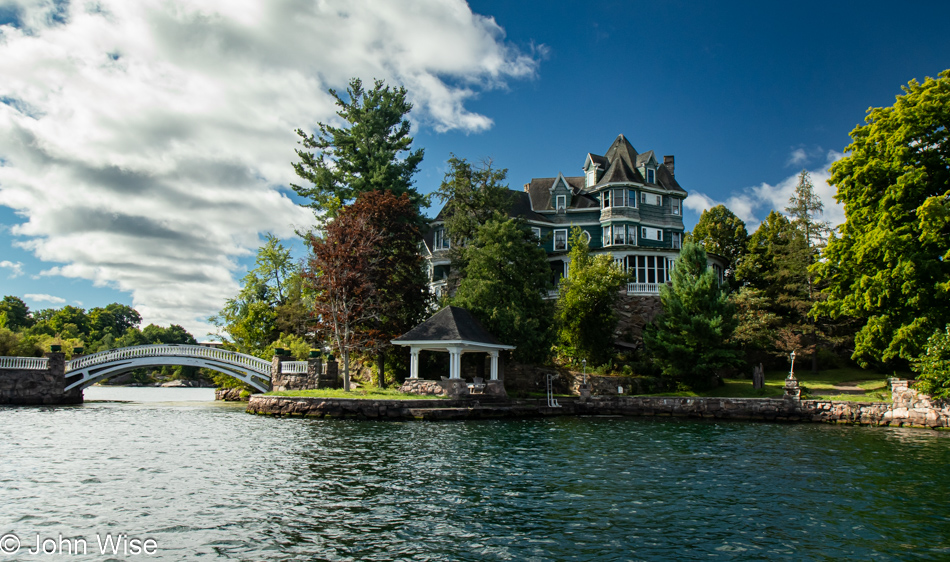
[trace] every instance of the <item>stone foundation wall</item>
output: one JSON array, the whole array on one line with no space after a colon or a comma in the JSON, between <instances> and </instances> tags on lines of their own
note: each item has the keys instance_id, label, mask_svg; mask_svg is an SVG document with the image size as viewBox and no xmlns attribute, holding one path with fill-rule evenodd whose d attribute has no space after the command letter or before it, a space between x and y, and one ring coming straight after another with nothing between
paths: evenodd
<instances>
[{"instance_id":1,"label":"stone foundation wall","mask_svg":"<svg viewBox=\"0 0 950 562\"><path fill-rule=\"evenodd\" d=\"M618 316L618 323L614 333L616 340L633 344L639 347L642 345L642 336L644 327L652 322L662 311L662 306L658 296L637 296L622 294L615 308Z\"/></svg>"},{"instance_id":2,"label":"stone foundation wall","mask_svg":"<svg viewBox=\"0 0 950 562\"><path fill-rule=\"evenodd\" d=\"M39 405L78 404L83 402L82 389L75 389L69 392L65 392L66 380L64 376L65 362L65 355L61 353L49 353L45 355L49 359L46 370L8 369L0 369L0 404Z\"/></svg>"}]
</instances>

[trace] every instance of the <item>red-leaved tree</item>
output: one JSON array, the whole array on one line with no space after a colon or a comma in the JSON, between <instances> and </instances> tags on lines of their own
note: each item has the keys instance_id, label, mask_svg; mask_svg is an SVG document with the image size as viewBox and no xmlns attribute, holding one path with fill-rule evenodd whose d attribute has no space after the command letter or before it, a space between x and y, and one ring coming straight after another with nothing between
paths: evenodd
<instances>
[{"instance_id":1,"label":"red-leaved tree","mask_svg":"<svg viewBox=\"0 0 950 562\"><path fill-rule=\"evenodd\" d=\"M336 218L327 224L322 238L311 237L312 255L305 275L316 294L314 310L318 330L328 334L344 363L344 388L349 389L349 362L351 351L377 352L379 360L379 380L383 383L383 352L391 340L414 326L425 312L427 300L426 280L418 247L420 238L418 210L406 194L398 196L388 191L374 191L361 194L353 204L342 209Z\"/></svg>"}]
</instances>

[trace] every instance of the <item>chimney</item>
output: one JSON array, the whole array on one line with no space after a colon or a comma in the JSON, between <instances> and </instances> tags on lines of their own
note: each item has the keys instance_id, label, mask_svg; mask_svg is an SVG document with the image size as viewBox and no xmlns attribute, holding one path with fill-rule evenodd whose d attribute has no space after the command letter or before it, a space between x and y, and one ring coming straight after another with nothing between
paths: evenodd
<instances>
[{"instance_id":1,"label":"chimney","mask_svg":"<svg viewBox=\"0 0 950 562\"><path fill-rule=\"evenodd\" d=\"M674 155L665 155L664 158L664 164L667 168L672 176L675 176L674 169Z\"/></svg>"}]
</instances>

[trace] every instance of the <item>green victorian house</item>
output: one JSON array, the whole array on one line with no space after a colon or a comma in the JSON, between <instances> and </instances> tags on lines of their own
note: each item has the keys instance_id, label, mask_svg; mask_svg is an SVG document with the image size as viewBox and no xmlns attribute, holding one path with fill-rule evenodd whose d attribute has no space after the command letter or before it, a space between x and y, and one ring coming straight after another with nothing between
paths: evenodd
<instances>
[{"instance_id":1,"label":"green victorian house","mask_svg":"<svg viewBox=\"0 0 950 562\"><path fill-rule=\"evenodd\" d=\"M547 251L554 284L569 271L570 230L576 226L582 228L593 254L609 253L618 264L632 276L627 288L627 295L654 296L659 294L659 287L667 282L684 237L683 203L688 194L674 178L674 156L664 156L660 163L652 150L640 154L623 135L619 135L603 155L588 153L583 164L584 175L534 178L524 186L523 192L512 191L516 199L510 214L523 218L533 230ZM446 254L451 242L444 229L441 212L432 223L432 228L425 238L425 251L429 266L431 288L438 296L444 290L449 272L449 261ZM710 253L710 264L722 277L724 260Z\"/></svg>"}]
</instances>

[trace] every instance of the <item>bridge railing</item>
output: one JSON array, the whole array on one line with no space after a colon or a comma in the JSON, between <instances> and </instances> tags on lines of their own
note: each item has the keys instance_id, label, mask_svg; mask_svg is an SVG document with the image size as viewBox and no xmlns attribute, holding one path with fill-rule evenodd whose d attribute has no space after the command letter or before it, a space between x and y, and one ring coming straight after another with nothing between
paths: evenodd
<instances>
[{"instance_id":1,"label":"bridge railing","mask_svg":"<svg viewBox=\"0 0 950 562\"><path fill-rule=\"evenodd\" d=\"M271 371L271 363L259 358L236 352L226 350L194 345L150 345L129 347L109 350L71 360L66 365L66 372L115 361L148 357L193 357L214 360L244 367L269 376Z\"/></svg>"},{"instance_id":2,"label":"bridge railing","mask_svg":"<svg viewBox=\"0 0 950 562\"><path fill-rule=\"evenodd\" d=\"M0 369L36 370L46 370L48 367L48 358L44 357L40 358L32 357L13 357L5 356L0 358Z\"/></svg>"},{"instance_id":3,"label":"bridge railing","mask_svg":"<svg viewBox=\"0 0 950 562\"><path fill-rule=\"evenodd\" d=\"M281 363L281 374L304 374L308 373L308 361L285 361Z\"/></svg>"}]
</instances>

